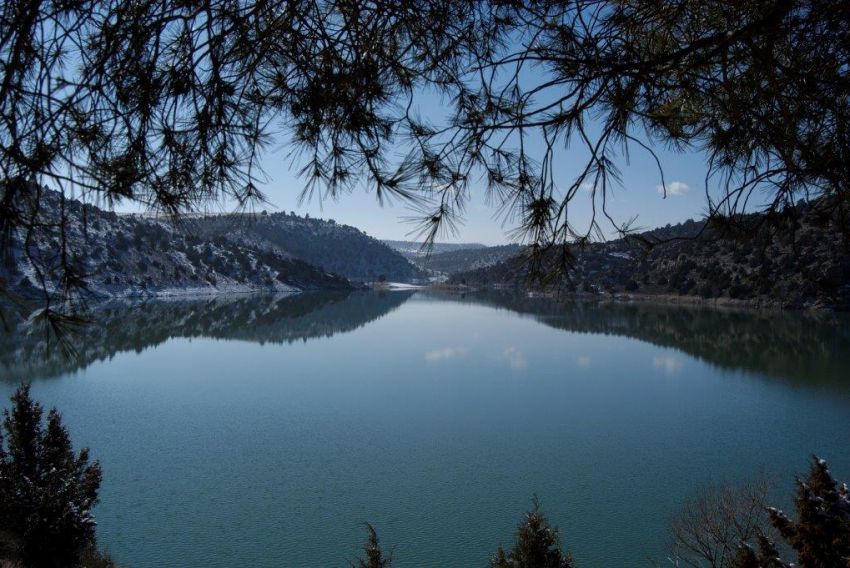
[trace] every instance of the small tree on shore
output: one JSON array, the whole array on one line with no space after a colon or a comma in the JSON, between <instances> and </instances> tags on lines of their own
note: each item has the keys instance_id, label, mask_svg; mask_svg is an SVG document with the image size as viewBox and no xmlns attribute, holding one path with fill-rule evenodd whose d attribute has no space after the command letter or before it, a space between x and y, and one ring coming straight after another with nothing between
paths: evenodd
<instances>
[{"instance_id":1,"label":"small tree on shore","mask_svg":"<svg viewBox=\"0 0 850 568\"><path fill-rule=\"evenodd\" d=\"M832 476L824 460L814 457L807 480L798 479L795 506L797 513L797 520L792 520L778 509L769 509L771 522L791 548L796 552L798 565L807 568L850 567L850 493L846 484L839 485Z\"/></svg>"},{"instance_id":2,"label":"small tree on shore","mask_svg":"<svg viewBox=\"0 0 850 568\"><path fill-rule=\"evenodd\" d=\"M764 485L747 486L742 489L725 489L718 493L705 494L687 505L674 524L673 532L677 548L675 559L678 565L699 567L734 568L850 568L850 492L845 484L838 484L832 476L825 461L815 457L807 479L797 479L797 494L795 498L796 520L792 520L780 510L762 506L767 493ZM768 533L772 529L787 546L780 549ZM796 563L781 557L796 553Z\"/></svg>"},{"instance_id":3,"label":"small tree on shore","mask_svg":"<svg viewBox=\"0 0 850 568\"><path fill-rule=\"evenodd\" d=\"M367 523L368 537L363 546L363 550L367 559L359 559L357 564L352 564L352 568L390 568L392 564L392 553L385 556L382 550L375 530L371 524Z\"/></svg>"},{"instance_id":4,"label":"small tree on shore","mask_svg":"<svg viewBox=\"0 0 850 568\"><path fill-rule=\"evenodd\" d=\"M68 432L57 409L49 410L45 426L42 420L44 412L41 405L31 399L29 386L21 386L11 398L12 408L3 412L3 423L0 429L0 559L19 563L28 567L72 567L81 565L83 556L95 556L95 522L90 511L97 501L101 478L101 469L98 462L90 462L88 450L83 449L75 455Z\"/></svg>"},{"instance_id":5,"label":"small tree on shore","mask_svg":"<svg viewBox=\"0 0 850 568\"><path fill-rule=\"evenodd\" d=\"M516 533L516 540L512 549L508 553L500 546L495 556L490 563L491 568L574 568L572 556L562 550L559 538L558 529L551 526L545 515L541 512L538 498L534 496L532 510L526 513L525 519L518 525Z\"/></svg>"}]
</instances>

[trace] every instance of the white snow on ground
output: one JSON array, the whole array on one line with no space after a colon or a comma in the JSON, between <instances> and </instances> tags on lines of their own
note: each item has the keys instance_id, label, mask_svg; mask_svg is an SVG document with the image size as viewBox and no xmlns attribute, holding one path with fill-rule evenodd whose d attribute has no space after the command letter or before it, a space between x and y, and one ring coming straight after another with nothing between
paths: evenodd
<instances>
[{"instance_id":1,"label":"white snow on ground","mask_svg":"<svg viewBox=\"0 0 850 568\"><path fill-rule=\"evenodd\" d=\"M290 294L302 292L298 288L278 282L273 286L265 286L240 283L224 282L217 285L168 287L143 289L137 288L136 289L123 287L118 290L109 290L105 287L98 287L93 290L97 295L106 298L124 298L147 297L165 298L172 297L213 296L236 294L246 294L260 292L268 292Z\"/></svg>"},{"instance_id":2,"label":"white snow on ground","mask_svg":"<svg viewBox=\"0 0 850 568\"><path fill-rule=\"evenodd\" d=\"M396 282L389 282L386 284L386 288L397 290L401 290L420 289L425 286L419 285L406 283Z\"/></svg>"}]
</instances>

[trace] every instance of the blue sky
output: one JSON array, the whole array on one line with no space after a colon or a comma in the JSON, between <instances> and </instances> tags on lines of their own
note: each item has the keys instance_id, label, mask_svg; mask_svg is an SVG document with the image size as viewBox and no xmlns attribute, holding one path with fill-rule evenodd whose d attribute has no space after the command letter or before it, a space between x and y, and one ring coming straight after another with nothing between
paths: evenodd
<instances>
[{"instance_id":1,"label":"blue sky","mask_svg":"<svg viewBox=\"0 0 850 568\"><path fill-rule=\"evenodd\" d=\"M636 144L630 144L629 159L621 156L615 161L621 172L622 184L609 195L609 211L616 222L625 223L636 217L632 227L649 229L701 217L706 211L707 202L705 191L706 160L704 154L695 150L679 152L653 146L662 163L669 194L664 198L659 192L661 179L656 162L647 152ZM377 238L405 240L415 240L414 225L403 220L414 215L407 203L399 201L381 206L373 193L363 188L336 199L314 200L299 204L299 196L304 184L296 175L301 165L292 162L286 131L282 129L274 143L267 148L261 162L268 181L259 184L269 201L268 210L293 211L354 226ZM441 242L476 242L493 245L510 242L509 234L514 226L504 224L496 208L486 202L484 182L472 184L472 194L457 234L438 237ZM587 156L579 143L557 150L554 166L557 187L568 188L585 165ZM437 94L423 90L417 93L415 103L419 115L427 117L432 124L440 125L451 112L450 102ZM589 193L579 192L570 206L570 220L577 229L586 229L591 217L592 205ZM540 82L546 75L539 68L526 74L532 84ZM529 140L526 147L533 156L536 150L542 152L542 141L535 147L534 140ZM216 209L226 211L234 209L231 203L218 203ZM601 227L610 236L616 235L612 226L606 222ZM131 203L118 208L127 211L137 210ZM400 158L407 150L400 144L398 152ZM592 122L587 128L592 134L594 127Z\"/></svg>"},{"instance_id":2,"label":"blue sky","mask_svg":"<svg viewBox=\"0 0 850 568\"><path fill-rule=\"evenodd\" d=\"M658 191L661 181L655 161L643 150L635 146L630 151L629 161L622 157L616 161L622 173L622 186L615 188L609 206L616 221L625 222L637 215L636 227L652 228L701 216L706 209L705 182L705 156L695 151L681 153L655 148L661 159L669 191L666 200ZM296 175L298 167L290 167L285 143L270 148L263 160L264 169L269 179L262 187L273 209L309 213L311 217L332 218L339 222L355 226L378 238L406 240L414 238L409 234L414 227L403 219L412 215L407 205L398 201L381 208L373 194L363 189L341 197L337 201L326 199L320 203L317 199L298 205L298 197L303 183ZM511 225L503 225L496 209L486 203L483 183L473 184L472 197L458 235L439 239L448 242L478 242L491 245L507 243ZM584 165L584 156L578 147L559 150L556 162L556 173L562 186L569 185ZM579 226L587 225L591 215L590 194L578 193L571 207L571 219Z\"/></svg>"},{"instance_id":3,"label":"blue sky","mask_svg":"<svg viewBox=\"0 0 850 568\"><path fill-rule=\"evenodd\" d=\"M622 182L609 196L609 211L617 223L624 223L636 217L632 227L649 229L704 216L707 204L705 189L706 161L704 153L694 150L680 152L652 146L661 160L668 189L667 198L659 193L661 177L654 159L636 144L631 144L628 159L620 155L615 161L621 173ZM293 211L354 226L374 237L384 239L415 240L414 225L405 221L415 214L405 202L397 200L381 207L373 193L363 188L334 199L315 199L299 204L299 197L304 184L297 174L300 167L297 161L293 164L285 130L279 133L276 142L267 148L262 158L262 167L268 179L259 185L269 201L263 208L273 211ZM511 223L505 224L496 207L487 203L484 182L472 183L471 197L457 234L438 237L440 242L476 242L493 246L510 242ZM569 187L585 165L586 155L578 143L557 151L554 167L557 186ZM585 229L591 217L592 205L589 193L579 192L570 206L570 220L576 228ZM449 106L434 95L422 99L421 113L430 116L445 115ZM139 212L139 205L125 202L117 207L118 212ZM225 202L214 205L215 212L233 211L233 204ZM612 225L604 221L601 227L611 236L615 235ZM404 148L399 147L399 157L404 153ZM533 143L527 145L534 154Z\"/></svg>"},{"instance_id":4,"label":"blue sky","mask_svg":"<svg viewBox=\"0 0 850 568\"><path fill-rule=\"evenodd\" d=\"M637 216L633 226L649 229L703 216L707 205L705 193L706 156L698 151L678 152L652 146L662 163L665 181L669 189L666 199L657 191L662 181L655 160L636 144L630 144L628 160L622 156L615 161L621 172L622 186L615 189L609 201L609 209L617 223L624 223ZM295 175L299 168L288 161L289 148L283 132L278 143L269 148L263 159L263 168L270 181L261 186L274 208L324 218L332 218L339 222L355 226L378 238L405 240L415 239L414 225L403 221L413 214L406 203L398 202L381 208L374 194L362 189L334 200L306 202L299 206L298 198L304 183ZM497 209L486 202L484 182L472 184L472 195L457 235L442 236L437 240L445 242L476 242L491 245L509 243L512 226L504 225ZM554 167L557 187L568 188L585 166L588 155L576 141L557 151ZM435 92L423 90L418 93L414 103L419 115L427 118L432 124L441 125L451 113L451 102ZM570 219L577 228L585 229L590 220L592 209L590 194L580 192L570 206ZM540 84L547 76L542 69L533 69L523 76L532 84ZM537 151L542 154L542 139L536 146L529 140L526 147L532 155ZM615 234L610 223L601 226L611 237ZM587 128L592 133L594 126L591 122ZM406 151L399 147L399 157Z\"/></svg>"},{"instance_id":5,"label":"blue sky","mask_svg":"<svg viewBox=\"0 0 850 568\"><path fill-rule=\"evenodd\" d=\"M676 152L654 147L661 160L669 190L666 199L657 191L662 181L655 162L643 149L632 143L630 161L622 157L616 161L622 175L622 185L614 190L609 199L609 210L618 224L636 218L633 227L649 229L702 216L706 210L705 182L706 166L705 155L697 151ZM412 239L414 226L403 221L413 214L406 204L398 201L380 207L374 194L364 188L334 200L298 202L303 183L296 175L299 165L291 163L285 130L279 134L277 142L268 148L262 159L262 167L268 179L260 185L269 200L268 210L294 211L354 226L377 238L396 239ZM446 242L478 242L491 245L507 243L512 226L503 224L496 208L486 203L483 183L473 184L471 198L457 235L451 235L437 239ZM563 188L570 186L585 164L586 155L576 143L558 152L555 162L556 184ZM438 124L450 111L450 102L433 93L423 92L417 95L419 114ZM578 193L570 207L570 220L576 228L585 228L591 217L591 202L589 193ZM523 82L527 78L531 84L539 84L547 77L545 69L533 68L522 72ZM139 212L139 203L123 203L116 208L123 212ZM216 212L233 210L233 203L223 202L215 205ZM613 236L613 227L603 224L603 229ZM404 148L399 147L399 155L404 154Z\"/></svg>"},{"instance_id":6,"label":"blue sky","mask_svg":"<svg viewBox=\"0 0 850 568\"><path fill-rule=\"evenodd\" d=\"M703 216L707 208L707 199L705 194L706 156L697 150L678 152L651 145L661 161L668 190L666 198L658 192L662 181L655 159L636 144L630 144L628 160L622 156L615 161L620 170L622 185L615 188L608 201L608 209L617 223L625 223L636 217L632 227L649 229ZM373 194L363 189L341 197L337 200L313 201L297 205L303 182L294 174L300 169L287 161L288 149L285 139L281 137L279 145L271 147L264 157L263 168L269 179L262 187L272 205L279 210L295 211L355 226L378 238L406 240L415 239L414 226L403 221L413 214L405 203L399 202L381 207ZM504 224L496 208L486 203L484 182L472 184L472 195L457 235L442 236L437 240L447 242L478 242L490 245L509 243L512 226ZM587 154L576 141L557 151L554 167L556 187L568 188L586 165ZM433 125L441 125L451 113L451 102L435 92L424 89L415 94L414 113L427 118ZM576 229L586 229L592 215L591 193L580 192L571 204L569 218ZM520 74L523 86L545 84L550 77L544 67L525 67ZM530 140L525 145L532 157L537 149L541 156L544 144ZM556 86L554 92L541 91L534 102L540 105L542 99L562 95ZM610 237L615 235L614 228L607 222L601 227ZM593 122L587 125L592 136ZM645 142L639 132L632 132ZM406 149L399 147L399 157Z\"/></svg>"}]
</instances>

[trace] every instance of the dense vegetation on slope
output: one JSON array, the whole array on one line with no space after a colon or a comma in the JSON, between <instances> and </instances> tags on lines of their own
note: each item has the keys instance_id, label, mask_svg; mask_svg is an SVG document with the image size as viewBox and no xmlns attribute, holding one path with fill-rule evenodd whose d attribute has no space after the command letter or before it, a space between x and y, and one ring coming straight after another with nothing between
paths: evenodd
<instances>
[{"instance_id":1,"label":"dense vegetation on slope","mask_svg":"<svg viewBox=\"0 0 850 568\"><path fill-rule=\"evenodd\" d=\"M367 235L356 228L329 221L280 212L250 216L227 215L207 217L195 220L193 224L201 234L211 238L222 238L239 245L269 249L280 249L327 272L338 274L356 282L377 281L382 275L386 280L408 282L423 277L422 271L410 263L400 254L382 242Z\"/></svg>"},{"instance_id":2,"label":"dense vegetation on slope","mask_svg":"<svg viewBox=\"0 0 850 568\"><path fill-rule=\"evenodd\" d=\"M577 250L573 270L555 283L558 287L577 292L692 296L707 299L723 298L744 301L756 305L792 308L823 307L843 309L850 307L850 246L841 220L836 218L842 209L823 203L811 205L798 204L788 217L764 223L761 215L751 215L745 221L748 230L731 232L716 224L704 227L704 222L690 221L607 243L596 243ZM491 267L454 274L452 282L472 285L517 288L540 287L528 279L528 264L521 255ZM655 243L650 249L644 246L645 242Z\"/></svg>"},{"instance_id":3,"label":"dense vegetation on slope","mask_svg":"<svg viewBox=\"0 0 850 568\"><path fill-rule=\"evenodd\" d=\"M346 279L319 269L279 248L251 246L249 242L236 242L222 237L204 238L195 231L177 227L166 221L131 215L120 215L72 200L62 200L59 193L46 191L37 216L45 228L27 241L21 233L13 232L0 276L12 290L25 295L37 295L45 288L50 291L70 286L81 287L97 296L121 296L183 293L188 290L199 292L266 290L289 291L303 289L347 289L351 287ZM62 241L70 244L69 250L77 251L69 258L62 258ZM65 264L71 266L73 282L69 282L62 268ZM63 211L70 223L58 223Z\"/></svg>"}]
</instances>

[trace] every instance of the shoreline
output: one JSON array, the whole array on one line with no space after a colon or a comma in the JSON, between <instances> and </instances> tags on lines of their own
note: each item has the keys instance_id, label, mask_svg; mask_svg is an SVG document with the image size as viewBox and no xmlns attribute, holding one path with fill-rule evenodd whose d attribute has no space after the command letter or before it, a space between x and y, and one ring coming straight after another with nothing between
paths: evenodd
<instances>
[{"instance_id":1,"label":"shoreline","mask_svg":"<svg viewBox=\"0 0 850 568\"><path fill-rule=\"evenodd\" d=\"M499 286L433 285L424 288L457 293L472 293L482 291L491 291L522 295L531 298L548 298L556 301L565 299L625 303L653 303L667 305L703 306L721 309L734 309L752 311L799 312L818 312L837 313L850 311L850 307L842 307L819 304L797 307L783 305L777 301L766 301L755 299L737 299L725 297L705 298L698 296L686 296L670 294L647 294L624 292L605 294L597 294L577 292L544 291L524 290Z\"/></svg>"}]
</instances>

